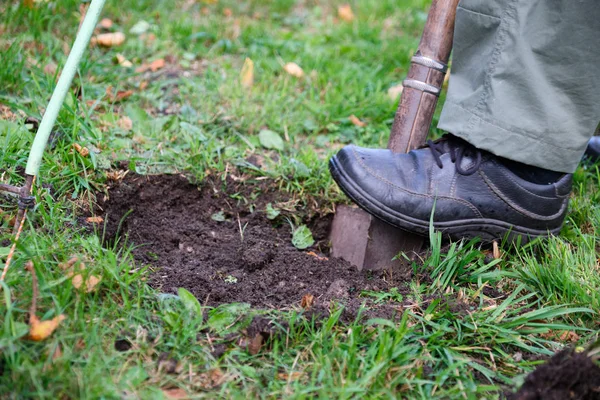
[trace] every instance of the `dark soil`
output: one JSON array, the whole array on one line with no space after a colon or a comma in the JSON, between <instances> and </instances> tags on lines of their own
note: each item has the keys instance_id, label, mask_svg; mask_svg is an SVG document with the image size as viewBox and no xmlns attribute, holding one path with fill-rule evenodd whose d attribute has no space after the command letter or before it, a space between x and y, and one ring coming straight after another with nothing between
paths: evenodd
<instances>
[{"instance_id":1,"label":"dark soil","mask_svg":"<svg viewBox=\"0 0 600 400\"><path fill-rule=\"evenodd\" d=\"M313 215L304 209L302 201L297 201L267 185L266 181L250 183L206 179L199 188L180 175L128 176L109 190L107 195L100 203L107 225L106 237L110 240L125 236L135 245L134 256L139 263L152 266L149 284L164 292L175 293L180 286L190 291L204 304L213 306L224 303L239 302L249 303L255 308L299 309L304 295L315 296L311 311L326 314L334 302L346 306L342 319L352 319L365 301L369 307L364 316L392 318L402 312L402 303L375 304L373 298L361 296L362 291L376 291L398 286L400 293L407 292L405 283L413 277L410 267L399 267L392 271L360 272L343 260L325 258L328 251L327 244L331 215ZM300 218L311 228L316 242L314 247L300 251L291 245L291 229L286 217L293 221L293 217ZM265 211L267 203L285 211L274 220L268 220ZM211 217L220 212L226 217L225 221L216 221Z\"/></svg>"},{"instance_id":2,"label":"dark soil","mask_svg":"<svg viewBox=\"0 0 600 400\"><path fill-rule=\"evenodd\" d=\"M525 382L517 393L509 397L510 400L600 400L600 367L593 362L585 353L577 353L569 349L556 354L547 362L541 365L526 378Z\"/></svg>"}]
</instances>

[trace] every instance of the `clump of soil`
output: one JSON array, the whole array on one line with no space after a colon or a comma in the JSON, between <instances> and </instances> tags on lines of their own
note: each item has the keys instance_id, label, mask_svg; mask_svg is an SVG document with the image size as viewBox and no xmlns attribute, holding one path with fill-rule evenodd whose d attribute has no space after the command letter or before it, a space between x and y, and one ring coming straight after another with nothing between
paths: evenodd
<instances>
[{"instance_id":1,"label":"clump of soil","mask_svg":"<svg viewBox=\"0 0 600 400\"><path fill-rule=\"evenodd\" d=\"M363 302L367 302L370 310L364 315L391 318L402 311L400 302L376 304L372 298L361 296L362 291L376 291L398 286L400 293L407 292L405 283L413 277L410 267L399 267L390 271L360 272L348 263L340 259L326 258L328 229L333 216L303 216L315 236L316 244L311 248L301 251L291 245L291 228L285 217L285 212L274 220L268 220L265 210L268 202L283 209L293 208L294 200L263 182L251 184L237 183L231 180L205 180L200 187L192 184L182 175L134 176L127 177L117 185L109 189L107 198L100 202L107 225L107 237L114 239L126 235L135 246L134 255L138 262L152 266L149 284L165 292L175 293L180 286L190 291L204 304L209 305L236 302L246 302L257 308L271 308L280 309L299 308L306 294L305 303L310 303L310 296L314 296L313 310L327 312L333 300L344 305L347 319L353 318ZM298 215L300 211L287 211L287 216Z\"/></svg>"},{"instance_id":2,"label":"clump of soil","mask_svg":"<svg viewBox=\"0 0 600 400\"><path fill-rule=\"evenodd\" d=\"M539 367L526 377L525 382L517 393L510 397L511 400L600 400L600 368L585 352L578 353L568 348L556 354L547 362Z\"/></svg>"}]
</instances>

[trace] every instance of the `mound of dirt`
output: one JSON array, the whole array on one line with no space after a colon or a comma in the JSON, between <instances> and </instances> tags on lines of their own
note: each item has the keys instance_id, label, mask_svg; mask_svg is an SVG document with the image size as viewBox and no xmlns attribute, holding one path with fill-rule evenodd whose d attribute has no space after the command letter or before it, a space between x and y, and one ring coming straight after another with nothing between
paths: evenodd
<instances>
[{"instance_id":1,"label":"mound of dirt","mask_svg":"<svg viewBox=\"0 0 600 400\"><path fill-rule=\"evenodd\" d=\"M138 262L153 267L149 284L165 292L175 293L180 286L190 291L204 304L209 305L236 302L250 303L253 307L283 309L300 307L302 302L314 310L327 312L333 300L346 306L345 318L353 318L363 302L367 302L370 310L364 315L391 318L403 307L400 302L376 304L373 298L360 295L364 291L376 291L398 286L400 294L406 291L406 283L413 275L409 266L383 272L360 272L343 260L326 258L328 231L332 216L303 216L315 237L316 243L313 247L300 251L291 244L291 229L284 212L274 220L268 220L265 210L268 202L275 207L294 208L288 195L278 192L263 182L244 184L231 181L207 180L199 187L190 183L185 177L176 175L144 176L133 175L108 190L108 196L100 203L107 225L106 237L114 239L126 235L135 246L134 255ZM302 212L286 211L289 218Z\"/></svg>"},{"instance_id":2,"label":"mound of dirt","mask_svg":"<svg viewBox=\"0 0 600 400\"><path fill-rule=\"evenodd\" d=\"M578 353L569 348L560 352L555 355L547 362L541 365L528 376L519 391L510 397L511 400L600 400L600 367L593 362L585 353Z\"/></svg>"}]
</instances>

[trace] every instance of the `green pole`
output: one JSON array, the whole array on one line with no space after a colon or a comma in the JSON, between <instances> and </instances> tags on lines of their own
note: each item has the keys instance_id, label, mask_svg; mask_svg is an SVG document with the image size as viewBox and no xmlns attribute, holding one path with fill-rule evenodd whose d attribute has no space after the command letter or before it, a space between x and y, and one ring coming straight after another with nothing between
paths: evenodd
<instances>
[{"instance_id":1,"label":"green pole","mask_svg":"<svg viewBox=\"0 0 600 400\"><path fill-rule=\"evenodd\" d=\"M43 155L48 139L72 82L83 54L88 45L96 25L105 2L105 0L92 0L67 60L47 108L44 114L32 146L29 156L26 168L26 174L33 176L38 174Z\"/></svg>"}]
</instances>

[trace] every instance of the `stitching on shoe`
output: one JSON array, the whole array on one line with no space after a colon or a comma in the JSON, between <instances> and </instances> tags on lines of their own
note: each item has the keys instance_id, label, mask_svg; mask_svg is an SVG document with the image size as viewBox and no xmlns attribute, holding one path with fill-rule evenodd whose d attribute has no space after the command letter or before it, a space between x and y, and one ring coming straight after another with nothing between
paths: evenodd
<instances>
[{"instance_id":1,"label":"stitching on shoe","mask_svg":"<svg viewBox=\"0 0 600 400\"><path fill-rule=\"evenodd\" d=\"M359 164L370 174L381 181L392 187L404 192L418 197L422 197L430 199L434 199L434 196L417 193L407 190L396 185L384 178L378 175L363 162L353 146L351 149L354 156ZM443 196L436 196L435 198L443 199L452 201L457 202L466 206L474 212L479 218L483 218L483 216L477 208L473 205L465 200Z\"/></svg>"},{"instance_id":2,"label":"stitching on shoe","mask_svg":"<svg viewBox=\"0 0 600 400\"><path fill-rule=\"evenodd\" d=\"M522 215L526 217L540 220L545 221L550 221L560 217L561 214L563 214L569 201L563 201L561 206L558 212L554 214L549 216L545 216L533 213L526 210L510 201L506 199L501 195L501 191L492 183L484 172L480 170L479 173L482 177L484 181L491 190L499 199L505 203L510 207Z\"/></svg>"},{"instance_id":3,"label":"stitching on shoe","mask_svg":"<svg viewBox=\"0 0 600 400\"><path fill-rule=\"evenodd\" d=\"M532 192L518 183L518 182L503 169L506 168L493 160L490 160L494 165L502 174L505 178L509 180L523 190L529 194L540 199L551 200L554 198L538 195ZM556 195L561 198L563 198L566 196L561 196L557 194ZM555 193L556 191L556 186L555 188Z\"/></svg>"}]
</instances>

